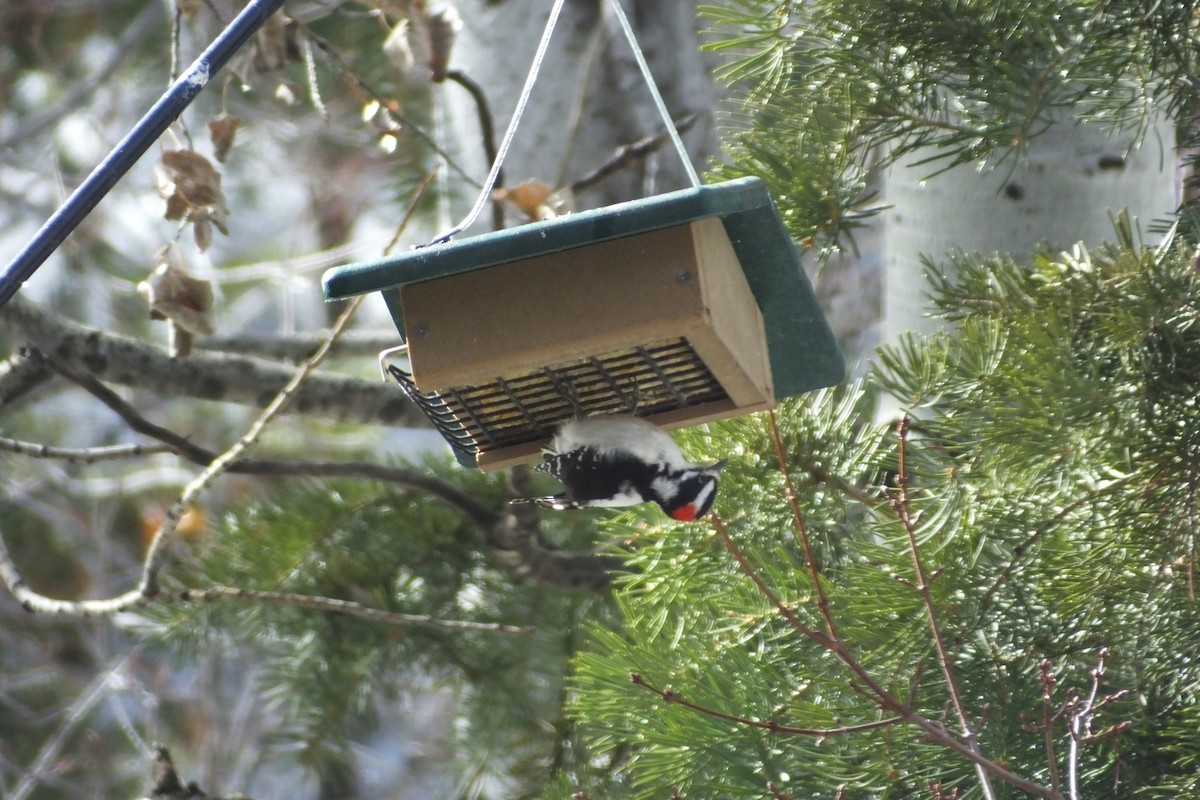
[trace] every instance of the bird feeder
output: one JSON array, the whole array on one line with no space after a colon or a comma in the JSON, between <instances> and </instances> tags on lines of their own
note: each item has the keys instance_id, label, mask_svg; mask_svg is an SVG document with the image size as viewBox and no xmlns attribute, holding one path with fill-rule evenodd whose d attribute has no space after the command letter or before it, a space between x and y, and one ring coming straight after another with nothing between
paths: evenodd
<instances>
[{"instance_id":1,"label":"bird feeder","mask_svg":"<svg viewBox=\"0 0 1200 800\"><path fill-rule=\"evenodd\" d=\"M400 384L452 446L461 462L487 470L536 459L560 422L573 417L629 412L671 429L770 408L778 399L840 382L844 363L777 211L761 179L746 178L664 194L414 250L381 260L333 268L324 275L325 296L331 300L380 291L407 346L411 371L389 368Z\"/></svg>"}]
</instances>

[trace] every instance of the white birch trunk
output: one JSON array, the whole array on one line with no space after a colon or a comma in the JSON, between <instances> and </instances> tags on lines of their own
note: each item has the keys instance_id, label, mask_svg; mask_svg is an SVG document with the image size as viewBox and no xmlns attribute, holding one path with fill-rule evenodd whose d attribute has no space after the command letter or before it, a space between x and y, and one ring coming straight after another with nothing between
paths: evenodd
<instances>
[{"instance_id":1,"label":"white birch trunk","mask_svg":"<svg viewBox=\"0 0 1200 800\"><path fill-rule=\"evenodd\" d=\"M956 250L987 255L1004 253L1021 262L1044 244L1057 251L1081 242L1091 247L1113 239L1112 217L1124 208L1145 227L1175 211L1177 200L1175 137L1171 122L1164 118L1149 130L1142 145L1136 148L1133 133L1110 135L1098 126L1061 122L1032 141L1027 161L1011 172L1006 165L982 170L969 163L922 181L936 166L915 164L932 153L918 150L893 165L886 178L886 202L892 206L884 214L884 279L883 340L892 343L905 331L935 331L937 322L929 317L928 287L922 255L941 265L947 253Z\"/></svg>"},{"instance_id":2,"label":"white birch trunk","mask_svg":"<svg viewBox=\"0 0 1200 800\"><path fill-rule=\"evenodd\" d=\"M608 159L618 147L664 129L630 50L606 0L567 0L529 103L504 166L507 186L533 177L557 189ZM699 27L695 2L626 1L624 6L672 116L695 112L700 120L683 138L699 170L716 148L714 110L721 91L713 78L712 58L699 52ZM457 4L464 23L451 62L480 83L489 99L499 141L511 117L551 7L549 0L462 0ZM580 209L686 187L686 174L669 144L639 165L614 176L576 200ZM445 123L456 151L471 173L483 177L487 172L474 104L458 87L446 86L442 94ZM474 199L473 190L464 190L462 201L454 204L456 214Z\"/></svg>"}]
</instances>

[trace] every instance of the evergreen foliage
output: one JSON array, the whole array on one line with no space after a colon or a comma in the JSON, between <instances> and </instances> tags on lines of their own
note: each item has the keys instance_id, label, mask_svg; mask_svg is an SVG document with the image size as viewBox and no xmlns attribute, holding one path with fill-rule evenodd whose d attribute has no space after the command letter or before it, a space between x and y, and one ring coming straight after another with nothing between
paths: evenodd
<instances>
[{"instance_id":1,"label":"evergreen foliage","mask_svg":"<svg viewBox=\"0 0 1200 800\"><path fill-rule=\"evenodd\" d=\"M476 796L483 786L503 786L500 797L545 780L545 754L552 749L562 707L562 679L576 619L595 599L513 579L496 565L471 523L429 497L384 484L341 482L282 482L231 510L218 523L207 549L184 571L175 573L172 583L198 591L216 585L355 601L377 609L444 620L522 626L526 633L455 631L421 624L393 625L308 609L253 603L178 604L149 606L137 626L180 659L189 660L197 648L230 646L261 661L263 701L282 718L278 752L261 756L295 762L321 779L342 773L352 756L354 747L371 736L376 705L401 702L404 692L451 690L459 706L454 718L429 738L451 736L440 744L454 761L437 767L449 778L461 775L463 795ZM500 483L477 473L430 464L430 471L452 479L486 503L501 504Z\"/></svg>"},{"instance_id":2,"label":"evergreen foliage","mask_svg":"<svg viewBox=\"0 0 1200 800\"><path fill-rule=\"evenodd\" d=\"M949 326L945 335L888 348L868 385L818 393L777 411L784 452L833 619L850 651L866 671L923 716L956 727L897 498L905 478L916 535L959 691L974 720L985 756L1050 789L1052 768L1066 781L1072 710L1091 692L1092 672L1104 664L1092 734L1105 734L1081 743L1075 768L1083 796L1178 798L1197 794L1200 609L1195 596L1197 490L1200 486L1200 293L1187 249L1139 247L1123 225L1118 244L1099 253L1041 254L1032 266L956 257L957 277L939 282L935 295ZM784 728L825 729L875 722L892 715L832 649L797 632L708 525L662 533L630 557L635 570L616 594L624 627L590 626L590 648L577 661L575 713L587 723L595 748L620 762L606 783L588 790L593 796L810 798L931 796L931 786L981 797L970 763L903 723L843 734L788 733ZM762 580L811 630L825 630L818 595L785 500L784 470L775 462L766 418L721 424L720 438L749 454L731 466L718 506L732 537ZM899 441L892 428L872 425L869 393L875 385L900 395L917 416L905 443L905 474L897 478ZM1050 689L1055 766L1050 765L1043 735L1043 663L1056 682ZM1028 796L995 780L999 797Z\"/></svg>"},{"instance_id":3,"label":"evergreen foliage","mask_svg":"<svg viewBox=\"0 0 1200 800\"><path fill-rule=\"evenodd\" d=\"M1194 209L1184 208L1175 236L1159 247L1144 247L1129 222L1119 218L1111 248L1040 254L1031 265L961 254L928 265L946 333L885 349L864 381L785 402L775 413L712 424L679 436L698 461L728 456L714 523L666 524L658 510L542 515L542 531L565 549L609 548L625 554L628 569L609 598L511 576L473 525L435 499L376 482L315 480L269 482L224 514L194 554L179 551L163 591L219 585L327 597L430 618L524 626L528 634L447 630L429 625L384 625L342 614L258 603L153 604L119 622L185 665L204 649L234 646L243 662L256 662L266 711L282 720L275 750L256 757L294 761L337 790L356 746L372 733L375 709L414 689L451 690L459 704L445 727L456 797L970 798L986 796L961 738L955 700L966 708L998 797L1065 796L1076 777L1081 797L1200 797L1200 608L1195 589L1197 497L1200 488L1200 297L1197 290ZM728 1L707 11L720 33L715 48L737 55L725 76L744 96L732 113L724 176L755 174L767 180L797 241L826 252L844 244L867 214L870 161L933 145L944 155L929 171L964 161L1013 162L1045 126L1067 115L1138 127L1159 107L1195 134L1196 4L1040 0ZM497 479L432 464L428 470L499 510L507 502ZM44 527L5 507L5 526L22 563ZM879 393L897 395L913 415L905 434L872 418ZM32 743L14 745L20 764L35 757ZM327 20L319 29L335 38L341 23ZM387 74L378 57L365 72Z\"/></svg>"},{"instance_id":4,"label":"evergreen foliage","mask_svg":"<svg viewBox=\"0 0 1200 800\"><path fill-rule=\"evenodd\" d=\"M733 113L735 127L725 146L732 164L718 170L729 175L754 174L766 179L798 241L824 248L840 243L871 210L863 207L867 169L873 161L885 163L921 146L937 150L928 170L932 173L960 163L988 161L993 167L1021 157L1037 134L1065 117L1143 131L1155 113L1171 113L1193 138L1198 19L1194 3L1082 2L1075 0L890 0L867 3L784 0L735 0L703 9L718 27L716 50L738 54L724 76L745 90Z\"/></svg>"}]
</instances>

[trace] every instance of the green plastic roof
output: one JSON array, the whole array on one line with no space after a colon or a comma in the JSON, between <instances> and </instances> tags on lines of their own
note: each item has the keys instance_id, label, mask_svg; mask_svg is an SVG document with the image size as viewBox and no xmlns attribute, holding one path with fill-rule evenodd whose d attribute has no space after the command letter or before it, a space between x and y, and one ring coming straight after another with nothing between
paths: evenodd
<instances>
[{"instance_id":1,"label":"green plastic roof","mask_svg":"<svg viewBox=\"0 0 1200 800\"><path fill-rule=\"evenodd\" d=\"M332 268L323 275L324 294L329 301L377 291L384 292L401 338L404 330L402 312L392 288L585 246L604 241L683 224L714 216L721 218L763 316L776 397L780 398L839 383L844 378L844 362L777 210L762 180L750 177L673 192L413 250L383 259Z\"/></svg>"}]
</instances>

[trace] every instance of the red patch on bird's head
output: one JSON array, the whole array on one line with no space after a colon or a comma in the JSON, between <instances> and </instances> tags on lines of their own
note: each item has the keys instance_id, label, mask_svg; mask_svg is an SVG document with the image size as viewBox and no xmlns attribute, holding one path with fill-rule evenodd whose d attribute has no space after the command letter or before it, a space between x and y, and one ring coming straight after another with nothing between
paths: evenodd
<instances>
[{"instance_id":1,"label":"red patch on bird's head","mask_svg":"<svg viewBox=\"0 0 1200 800\"><path fill-rule=\"evenodd\" d=\"M695 505L689 503L674 509L670 512L670 516L677 521L690 522L696 520L696 509Z\"/></svg>"}]
</instances>

